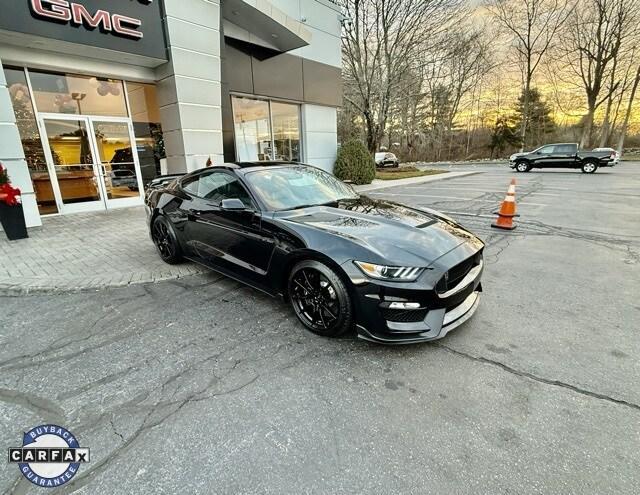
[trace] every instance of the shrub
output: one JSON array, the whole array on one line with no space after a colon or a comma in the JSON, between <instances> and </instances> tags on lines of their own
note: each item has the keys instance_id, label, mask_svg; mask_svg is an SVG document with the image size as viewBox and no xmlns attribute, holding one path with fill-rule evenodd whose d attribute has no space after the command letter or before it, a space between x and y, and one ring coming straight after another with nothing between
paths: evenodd
<instances>
[{"instance_id":1,"label":"shrub","mask_svg":"<svg viewBox=\"0 0 640 495\"><path fill-rule=\"evenodd\" d=\"M338 153L337 160L334 169L334 173L336 177L342 180L351 182L358 185L371 183L375 176L375 163L371 155L363 143L358 140L351 140L342 145Z\"/></svg>"}]
</instances>

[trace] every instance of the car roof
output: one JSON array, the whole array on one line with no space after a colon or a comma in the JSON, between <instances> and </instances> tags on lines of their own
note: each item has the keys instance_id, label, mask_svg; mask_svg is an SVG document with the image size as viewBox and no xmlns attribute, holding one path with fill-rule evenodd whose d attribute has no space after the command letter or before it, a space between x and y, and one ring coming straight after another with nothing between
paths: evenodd
<instances>
[{"instance_id":1,"label":"car roof","mask_svg":"<svg viewBox=\"0 0 640 495\"><path fill-rule=\"evenodd\" d=\"M184 178L199 174L212 169L222 169L232 171L236 173L241 173L263 169L271 167L294 166L305 166L312 167L312 166L298 162L288 161L239 161L237 162L227 162L219 164L214 164L208 167L204 167L190 172L181 176Z\"/></svg>"},{"instance_id":2,"label":"car roof","mask_svg":"<svg viewBox=\"0 0 640 495\"><path fill-rule=\"evenodd\" d=\"M259 167L266 167L284 165L300 165L300 163L293 161L276 160L274 161L242 161L232 162L240 168Z\"/></svg>"}]
</instances>

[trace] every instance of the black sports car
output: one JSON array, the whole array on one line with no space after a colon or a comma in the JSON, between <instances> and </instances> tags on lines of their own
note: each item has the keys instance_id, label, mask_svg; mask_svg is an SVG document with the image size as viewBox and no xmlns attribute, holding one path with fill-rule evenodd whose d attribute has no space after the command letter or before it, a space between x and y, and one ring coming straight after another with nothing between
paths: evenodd
<instances>
[{"instance_id":1,"label":"black sports car","mask_svg":"<svg viewBox=\"0 0 640 495\"><path fill-rule=\"evenodd\" d=\"M174 263L187 258L273 295L284 295L303 324L313 332L326 336L338 336L355 327L360 338L383 343L410 343L441 338L470 317L478 307L483 265L483 242L451 219L437 212L359 196L353 189L326 172L311 166L282 162L226 164L198 170L179 177L157 178L147 191L146 204L151 237L164 261Z\"/></svg>"}]
</instances>

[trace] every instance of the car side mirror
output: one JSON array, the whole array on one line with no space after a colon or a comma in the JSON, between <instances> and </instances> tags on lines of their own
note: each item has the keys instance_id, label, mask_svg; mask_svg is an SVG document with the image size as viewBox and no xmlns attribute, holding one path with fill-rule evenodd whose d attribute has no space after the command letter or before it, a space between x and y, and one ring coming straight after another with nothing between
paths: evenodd
<instances>
[{"instance_id":1,"label":"car side mirror","mask_svg":"<svg viewBox=\"0 0 640 495\"><path fill-rule=\"evenodd\" d=\"M239 199L235 198L231 198L227 199L223 199L220 206L222 210L241 211L248 209L243 202Z\"/></svg>"}]
</instances>

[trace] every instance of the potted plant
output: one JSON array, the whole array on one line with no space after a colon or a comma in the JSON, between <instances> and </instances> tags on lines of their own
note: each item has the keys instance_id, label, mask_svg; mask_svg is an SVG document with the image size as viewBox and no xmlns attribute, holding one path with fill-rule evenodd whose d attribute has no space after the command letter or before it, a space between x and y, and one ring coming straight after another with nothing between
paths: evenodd
<instances>
[{"instance_id":1,"label":"potted plant","mask_svg":"<svg viewBox=\"0 0 640 495\"><path fill-rule=\"evenodd\" d=\"M6 235L9 240L23 239L28 237L21 200L21 193L19 189L12 186L6 170L0 162L0 222Z\"/></svg>"}]
</instances>

